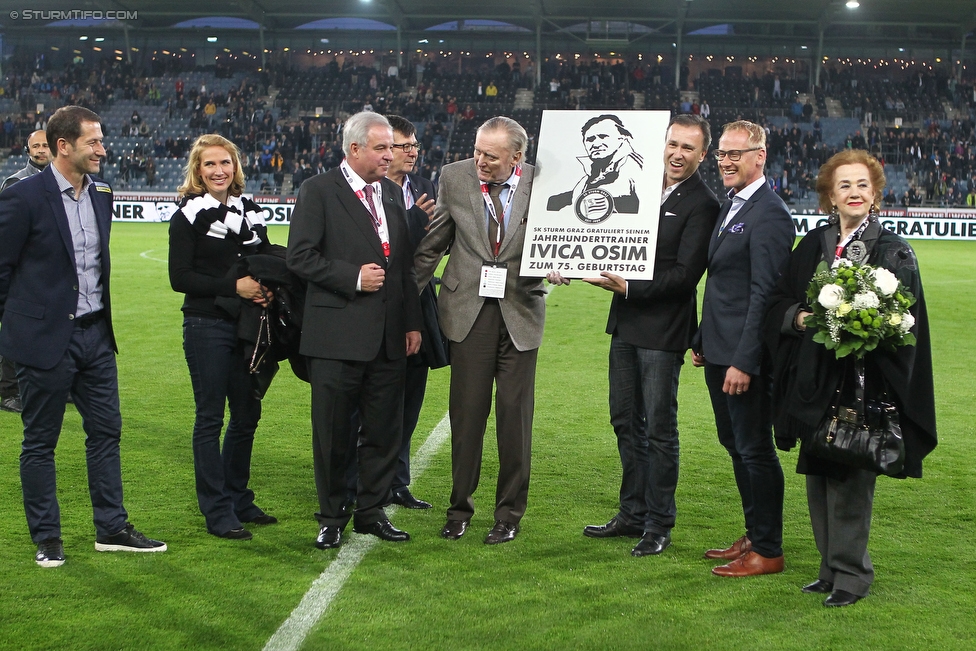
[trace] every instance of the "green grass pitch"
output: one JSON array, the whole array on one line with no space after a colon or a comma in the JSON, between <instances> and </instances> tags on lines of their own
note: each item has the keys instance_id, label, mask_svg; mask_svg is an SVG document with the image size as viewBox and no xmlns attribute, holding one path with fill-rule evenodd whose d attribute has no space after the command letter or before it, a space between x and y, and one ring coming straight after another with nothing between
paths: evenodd
<instances>
[{"instance_id":1,"label":"green grass pitch","mask_svg":"<svg viewBox=\"0 0 976 651\"><path fill-rule=\"evenodd\" d=\"M412 489L436 505L432 512L398 512L393 522L413 534L411 543L373 546L305 642L304 649L750 649L971 649L976 647L976 559L976 493L974 489L976 360L976 247L970 242L916 242L933 334L940 445L927 461L923 480L878 482L871 546L877 576L871 597L848 609L825 609L817 595L802 595L798 588L816 577L819 560L808 522L802 477L794 474L795 453L780 453L786 476L785 527L786 572L779 575L738 580L713 577L702 550L734 541L744 531L730 461L717 442L701 372L688 363L682 370L679 409L682 454L673 545L661 557L631 558L632 539L594 540L582 537L583 525L604 522L616 512L620 467L607 409L607 293L579 282L552 292L538 368L532 481L528 511L516 542L492 548L481 543L491 523L497 457L490 425L476 513L468 536L454 543L438 538L450 490L450 446L444 445ZM66 564L56 569L37 568L23 513L18 465L22 426L16 415L0 412L0 649L89 650L261 649L337 552L316 550L308 388L284 369L268 394L254 448L252 482L260 506L281 520L277 526L258 528L251 542L224 541L207 534L195 502L191 445L193 402L181 344L181 297L170 290L166 270L166 225L115 224L113 231L113 294L124 427L122 446L126 504L136 528L169 544L166 554L95 553L80 420L69 406L57 456ZM449 370L433 371L413 448L417 449L446 412ZM285 228L272 227L272 240L285 242Z\"/></svg>"}]
</instances>

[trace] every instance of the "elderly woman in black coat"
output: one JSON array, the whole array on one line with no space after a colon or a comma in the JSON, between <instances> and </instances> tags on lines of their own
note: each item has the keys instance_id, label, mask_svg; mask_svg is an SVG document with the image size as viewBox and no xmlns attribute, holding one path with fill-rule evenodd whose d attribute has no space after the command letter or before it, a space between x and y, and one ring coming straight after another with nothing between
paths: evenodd
<instances>
[{"instance_id":1,"label":"elderly woman in black coat","mask_svg":"<svg viewBox=\"0 0 976 651\"><path fill-rule=\"evenodd\" d=\"M777 446L786 450L810 436L829 412L839 385L850 370L851 357L837 359L834 351L813 340L814 330L806 328L805 319L812 313L805 293L820 261L830 264L841 258L861 258L864 263L891 271L917 299L910 311L915 323L910 330L918 342L913 346L900 346L892 352L878 348L864 355L864 365L868 388L883 389L898 408L905 445L905 465L899 477L921 477L923 458L937 445L930 342L926 309L916 257L908 242L882 227L876 214L886 181L879 161L863 150L847 150L832 157L820 169L817 185L821 208L830 215L829 223L810 232L795 249L767 305L766 336L776 362L773 403ZM825 606L849 606L867 595L875 574L867 548L877 473L828 461L809 454L805 446L800 448L797 472L806 475L807 497L816 546L822 558L817 580L802 588L803 592L828 594Z\"/></svg>"}]
</instances>

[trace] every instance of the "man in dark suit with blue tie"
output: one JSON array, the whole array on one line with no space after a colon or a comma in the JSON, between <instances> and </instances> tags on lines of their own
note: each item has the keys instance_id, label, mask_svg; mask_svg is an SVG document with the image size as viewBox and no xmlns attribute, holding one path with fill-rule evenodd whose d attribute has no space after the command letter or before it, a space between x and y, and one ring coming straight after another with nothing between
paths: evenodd
<instances>
[{"instance_id":1,"label":"man in dark suit with blue tie","mask_svg":"<svg viewBox=\"0 0 976 651\"><path fill-rule=\"evenodd\" d=\"M665 172L656 246L654 276L652 281L629 281L608 272L584 281L614 292L606 332L612 336L609 357L610 420L616 434L622 467L619 511L607 524L585 526L584 535L595 538L626 536L642 538L630 553L635 556L658 555L669 546L676 515L675 495L679 466L679 448L677 422L677 395L680 370L698 324L696 289L706 267L709 242L720 206L713 192L702 181L698 171L711 143L709 123L698 115L682 114L673 117L668 128L664 151Z\"/></svg>"},{"instance_id":2,"label":"man in dark suit with blue tie","mask_svg":"<svg viewBox=\"0 0 976 651\"><path fill-rule=\"evenodd\" d=\"M364 111L348 119L342 132L345 158L338 168L311 178L302 185L291 221L287 259L289 269L308 283L300 352L308 358L312 395L313 462L319 503L317 548L337 548L350 515L345 508L346 494L345 470L349 445L356 440L351 431L351 414L358 408L362 425L358 455L359 477L353 530L394 542L409 540L409 534L392 526L383 508L388 500L400 450L406 357L418 352L421 342L421 313L404 212L396 200L388 181L382 183L393 157L393 133L388 121L381 115Z\"/></svg>"},{"instance_id":3,"label":"man in dark suit with blue tie","mask_svg":"<svg viewBox=\"0 0 976 651\"><path fill-rule=\"evenodd\" d=\"M99 117L88 109L69 105L56 111L48 123L47 138L55 160L42 172L14 185L0 195L0 355L15 361L23 405L24 439L20 463L25 510L32 539L38 546L35 560L41 567L57 567L64 563L54 458L69 391L80 414L86 435L87 469L98 551L165 552L166 544L146 538L131 525L123 505L120 460L121 415L119 405L115 339L111 320L109 234L112 216L112 189L94 176L105 153Z\"/></svg>"},{"instance_id":4,"label":"man in dark suit with blue tie","mask_svg":"<svg viewBox=\"0 0 976 651\"><path fill-rule=\"evenodd\" d=\"M763 172L766 158L765 131L761 126L743 120L726 124L714 155L730 198L720 213L709 247L707 276L700 328L693 346L694 364L703 367L714 413L719 441L729 452L745 518L746 533L728 548L708 550L705 557L730 561L712 570L715 575L738 577L782 572L784 565L782 542L784 477L773 443L770 407L770 364L762 344L761 329L767 297L790 253L795 238L792 218L784 202L769 188Z\"/></svg>"}]
</instances>

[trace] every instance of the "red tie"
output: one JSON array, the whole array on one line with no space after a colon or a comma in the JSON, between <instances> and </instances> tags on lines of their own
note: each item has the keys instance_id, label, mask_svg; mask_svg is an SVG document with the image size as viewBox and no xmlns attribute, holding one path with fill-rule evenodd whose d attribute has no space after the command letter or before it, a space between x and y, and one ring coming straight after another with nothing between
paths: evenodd
<instances>
[{"instance_id":1,"label":"red tie","mask_svg":"<svg viewBox=\"0 0 976 651\"><path fill-rule=\"evenodd\" d=\"M379 221L373 200L374 187L368 184L364 188L364 192L366 197L370 213L372 218L374 229L379 237Z\"/></svg>"},{"instance_id":2,"label":"red tie","mask_svg":"<svg viewBox=\"0 0 976 651\"><path fill-rule=\"evenodd\" d=\"M503 241L505 232L504 227L504 212L500 200L500 193L502 189L508 187L507 183L489 185L489 196L491 200L497 220L489 218L489 238L496 258L500 250L501 242Z\"/></svg>"}]
</instances>

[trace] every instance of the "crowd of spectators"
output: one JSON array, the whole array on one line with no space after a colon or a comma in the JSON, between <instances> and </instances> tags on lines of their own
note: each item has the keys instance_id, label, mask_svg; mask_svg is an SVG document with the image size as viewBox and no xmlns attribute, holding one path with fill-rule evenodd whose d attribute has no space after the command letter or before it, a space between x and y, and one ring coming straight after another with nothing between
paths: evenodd
<instances>
[{"instance_id":1,"label":"crowd of spectators","mask_svg":"<svg viewBox=\"0 0 976 651\"><path fill-rule=\"evenodd\" d=\"M50 69L41 56L33 62L13 61L6 67L0 97L12 100L22 111L3 115L0 147L19 154L28 134L45 126L45 115L33 112L39 102L51 111L62 103L77 103L99 112L120 98L162 108L167 119L186 126L184 134L162 134L135 110L119 124L103 125L110 144L113 136L137 138L140 143L116 154L109 146L105 163L116 168L121 183L143 177L149 187L155 187L159 159L184 159L196 134L219 132L240 146L247 176L261 181L260 191L280 192L289 185L295 191L307 178L337 166L342 157L341 134L343 116L364 109L400 114L423 126L418 135L424 150L418 172L433 179L441 165L470 156L467 140L478 123L496 113L511 111L516 88L531 87L535 73L531 63L504 61L461 74L439 69L436 61L416 60L404 66L361 65L350 56L298 74L282 61L273 61L265 71L239 75L229 90L208 89L206 82L189 88L180 69L165 71L166 76L143 77L127 63L109 59L88 63L77 58L60 69ZM543 82L535 92L536 103L549 108L629 109L635 106L635 92L643 93L644 108L663 108L711 117L715 130L736 111L753 110L760 119L771 108L808 128L769 126L770 182L787 202L806 198L813 190L818 167L837 149L823 143L820 125L824 92L874 97L878 79L859 79L848 69L824 71L823 88L802 104L795 90L806 82L774 74L744 77L735 71L702 70L693 80L685 67L679 83L699 91L698 100L673 89L673 70L653 62L561 61L552 57L542 65ZM953 102L964 116L947 122L932 115L921 128L881 128L878 123L887 107L860 111L864 131L851 134L843 146L870 149L885 163L900 166L910 185L901 197L885 196L888 205L973 205L976 181L975 90L944 77L924 73L885 86L892 103L919 89ZM266 98L271 85L279 91L273 107ZM533 141L539 125L525 124ZM311 108L326 103L320 116Z\"/></svg>"}]
</instances>

